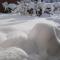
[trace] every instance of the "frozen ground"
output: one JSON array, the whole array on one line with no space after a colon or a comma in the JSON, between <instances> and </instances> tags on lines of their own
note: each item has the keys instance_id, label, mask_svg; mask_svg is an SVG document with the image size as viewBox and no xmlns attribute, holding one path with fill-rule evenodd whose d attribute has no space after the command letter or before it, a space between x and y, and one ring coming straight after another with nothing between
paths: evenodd
<instances>
[{"instance_id":1,"label":"frozen ground","mask_svg":"<svg viewBox=\"0 0 60 60\"><path fill-rule=\"evenodd\" d=\"M16 38L17 41L21 39L18 38L23 37L22 41L23 39L27 39L28 37L28 35L30 31L35 25L35 24L43 22L43 23L47 23L53 25L51 26L55 26L59 28L58 29L60 28L60 15L54 15L50 17L48 16L44 17L44 15L40 17L36 17L26 16L28 17L24 16L20 16L19 14L0 14L0 44L1 44L8 40L15 40ZM32 53L32 55L30 54L31 59L34 60L39 60L40 56L36 54L36 55ZM57 35L59 40L60 36L58 33ZM54 60L55 60L55 58L53 58ZM43 60L45 59L40 59ZM11 43L11 42L10 41L10 43ZM9 43L8 42L8 44L9 44ZM7 45L7 44L6 43L6 45ZM10 50L9 49L9 51L10 51ZM1 53L0 52L0 54L1 54ZM23 59L22 58L22 60L23 60ZM58 59L56 59L56 60L57 60Z\"/></svg>"}]
</instances>

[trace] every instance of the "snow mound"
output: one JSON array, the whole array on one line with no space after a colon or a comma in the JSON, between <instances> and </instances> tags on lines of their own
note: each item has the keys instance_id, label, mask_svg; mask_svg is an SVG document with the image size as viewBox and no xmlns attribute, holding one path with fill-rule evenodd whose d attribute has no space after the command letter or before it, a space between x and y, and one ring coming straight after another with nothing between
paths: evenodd
<instances>
[{"instance_id":1,"label":"snow mound","mask_svg":"<svg viewBox=\"0 0 60 60\"><path fill-rule=\"evenodd\" d=\"M45 49L47 53L53 55L59 54L57 53L60 51L56 52L58 49L59 51L60 43L59 45L58 41L55 34L54 29L55 27L52 26L48 24L41 23L37 23L33 29L31 31L29 35L29 39L33 40L37 46L39 50L40 55L41 54L43 50L44 53Z\"/></svg>"},{"instance_id":2,"label":"snow mound","mask_svg":"<svg viewBox=\"0 0 60 60\"><path fill-rule=\"evenodd\" d=\"M4 50L0 51L0 60L27 60L28 56L28 54L23 50L19 48L13 47L9 48L8 48Z\"/></svg>"}]
</instances>

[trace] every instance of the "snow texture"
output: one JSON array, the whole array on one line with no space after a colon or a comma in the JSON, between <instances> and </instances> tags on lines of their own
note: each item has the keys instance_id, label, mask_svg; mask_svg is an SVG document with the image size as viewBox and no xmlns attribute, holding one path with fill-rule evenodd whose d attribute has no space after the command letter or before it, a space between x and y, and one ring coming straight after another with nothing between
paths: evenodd
<instances>
[{"instance_id":1,"label":"snow texture","mask_svg":"<svg viewBox=\"0 0 60 60\"><path fill-rule=\"evenodd\" d=\"M4 40L4 42L3 43L1 42L0 47L3 47L4 48L3 51L7 51L7 53L1 51L1 53L4 58L1 58L1 59L4 59L7 56L3 54L8 54L8 56L9 58L6 58L7 60L12 57L9 57L10 55L8 54L8 50L10 52L12 50L12 53L14 53L14 54L11 54L11 56L13 55L13 57L12 60L14 59L14 60L17 59L14 57L15 55L14 55L15 53L14 52L16 51L14 50L14 48L12 48L10 49L10 47L16 47L25 51L28 55L29 56L28 60L40 60L41 59L41 60L45 60L45 59L52 60L55 59L56 56L56 59L59 57L59 47L60 46L55 34L55 32L57 33L58 31L57 30L60 29L57 26L59 26L59 24L52 21L49 21L44 18L38 18L38 17L34 17L33 19L32 17L27 17L27 19L29 19L32 18L32 20L29 20L29 21L28 20L23 23L20 22L19 24L18 23L16 23L15 19L13 21L8 19L8 20L5 20L6 19L6 17L11 17L12 18L12 17L15 17L18 18L19 17L19 19L23 19L23 17L19 17L20 15L12 15L12 16L9 15L9 16L8 15L4 15L5 16L5 19L2 21L2 24L0 26L2 27L0 27L0 31L2 31L4 34L7 34L5 36L7 35L7 40L6 41ZM18 56L16 55L18 59L20 59L23 60L24 58L20 57L20 55ZM10 25L11 23L14 22L15 24ZM3 23L3 21L5 20L5 23ZM8 26L6 24L10 24ZM1 36L2 36L2 33L1 33ZM56 31L53 30L55 29ZM25 16L24 18L26 18ZM39 19L37 20L37 18ZM59 37L59 35L57 35ZM13 52L13 50L15 51ZM58 57L56 55L58 55ZM2 20L2 17L1 17ZM20 20L20 21L22 21ZM11 21L9 22L9 21ZM58 47L56 48L56 47ZM5 49L7 49L5 50ZM1 15L2 16L2 15ZM34 19L34 20L33 20ZM9 20L9 21L8 21ZM18 21L19 22L19 21ZM3 25L4 24L4 25ZM58 28L58 29L57 28ZM56 29L57 29L57 30ZM2 50L2 49L1 50ZM58 52L57 51L58 51ZM23 53L22 54L23 54ZM54 57L53 57L54 56ZM19 57L19 58L18 58Z\"/></svg>"},{"instance_id":2,"label":"snow texture","mask_svg":"<svg viewBox=\"0 0 60 60\"><path fill-rule=\"evenodd\" d=\"M19 48L13 47L5 49L1 51L0 52L0 60L27 60L28 58L28 54L26 52Z\"/></svg>"}]
</instances>

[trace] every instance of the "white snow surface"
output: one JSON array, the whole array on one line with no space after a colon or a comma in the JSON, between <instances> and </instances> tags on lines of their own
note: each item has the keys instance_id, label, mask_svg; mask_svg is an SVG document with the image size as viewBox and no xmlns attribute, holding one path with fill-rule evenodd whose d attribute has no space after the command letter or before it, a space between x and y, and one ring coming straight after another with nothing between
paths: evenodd
<instances>
[{"instance_id":1,"label":"white snow surface","mask_svg":"<svg viewBox=\"0 0 60 60\"><path fill-rule=\"evenodd\" d=\"M0 51L0 60L27 60L28 56L29 57L27 53L21 49L19 48L14 47L10 47L10 48Z\"/></svg>"},{"instance_id":2,"label":"white snow surface","mask_svg":"<svg viewBox=\"0 0 60 60\"><path fill-rule=\"evenodd\" d=\"M47 15L46 17L42 16L41 17L34 17L34 16L21 16L19 14L0 14L0 44L2 44L4 42L8 40L14 40L17 39L18 42L18 38L19 40L21 39L19 39L21 37L27 41L28 35L31 30L37 23L45 23L45 24L48 24L52 26L53 26L59 29L58 30L60 29L60 21L59 21L60 20L60 15L53 15L54 16L48 17ZM14 50L15 48L9 48L7 50L2 49L4 50L4 52L2 52L0 51L0 57L3 56L4 58L1 58L2 60L4 60L6 57L8 57L7 60L13 60L13 59L9 59L10 57L9 57L9 54L11 52L13 54L13 56L12 55L10 55L12 57L14 56L15 57L15 56L13 52L15 52L15 50ZM38 60L41 59L41 60L44 60L43 56L46 56L46 55L44 55L45 54L45 52L43 53L42 59L41 56L38 55L38 54L35 54L33 53L29 55L32 60ZM55 58L52 58L48 60L53 60L54 59L54 60L57 60L56 56ZM60 38L60 35L59 34L56 34L58 39ZM25 52L22 52L22 54L24 55ZM19 48L16 48L17 50L19 50ZM4 54L8 54L8 56ZM24 59L20 59L20 60L24 60ZM19 57L16 55L16 57ZM19 60L18 58L16 59ZM26 58L25 60L27 60ZM30 60L29 58L28 60ZM57 32L55 31L55 32ZM10 51L10 50L12 50ZM22 50L23 51L23 50ZM12 52L11 51L12 51ZM17 53L16 53L17 54ZM19 53L18 54L19 54ZM2 55L1 54L2 54ZM21 57L21 56L20 56ZM15 59L14 59L15 60Z\"/></svg>"}]
</instances>

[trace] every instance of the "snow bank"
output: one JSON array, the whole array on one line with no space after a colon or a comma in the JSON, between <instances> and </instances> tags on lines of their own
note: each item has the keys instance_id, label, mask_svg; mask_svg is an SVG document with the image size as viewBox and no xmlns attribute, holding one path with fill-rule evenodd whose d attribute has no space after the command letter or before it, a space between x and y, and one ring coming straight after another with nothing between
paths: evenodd
<instances>
[{"instance_id":1,"label":"snow bank","mask_svg":"<svg viewBox=\"0 0 60 60\"><path fill-rule=\"evenodd\" d=\"M42 47L43 49L46 48L47 49L48 48L49 50L51 50L51 51L49 51L50 53L54 54L56 52L53 50L56 49L56 46L60 45L58 43L56 38L56 36L55 37L54 29L56 26L53 22L47 21L47 22L46 21L45 22L41 20L41 21L39 19L41 18L38 18L39 21L34 20L34 21L30 21L26 23L27 22L23 23L20 25L18 24L18 25L16 25L15 27L14 26L13 27L20 30L12 31L12 32L8 33L8 36L7 36L8 37L6 41L2 43L0 46L4 47L4 48L7 48L7 47L12 47L12 46L15 46L21 48L26 51L28 54L33 53L34 54L34 53L37 53L38 54L39 53L39 49L41 48L40 46L41 46L40 44L42 44L43 47ZM52 39L52 41L54 41L55 43L52 43L52 44L49 42L50 40L49 39ZM29 33L28 34L24 32L28 32L29 29ZM50 45L48 45L48 43L52 45L52 47ZM46 45L43 45L43 44L46 44ZM32 31L30 32L30 30ZM42 40L41 42L40 40ZM49 46L51 47L49 48ZM52 51L54 52L52 53ZM41 22L39 23L39 22ZM17 27L17 26L19 26ZM27 30L25 31L25 30ZM38 23L38 24L37 23ZM35 26L35 27L34 27ZM31 29L32 29L32 30ZM41 43L42 42L42 43ZM56 44L55 44L56 43ZM54 46L55 45L55 46ZM54 47L54 48L53 48ZM52 49L51 49L52 48Z\"/></svg>"},{"instance_id":2,"label":"snow bank","mask_svg":"<svg viewBox=\"0 0 60 60\"><path fill-rule=\"evenodd\" d=\"M0 52L0 60L27 60L29 56L28 55L25 51L20 48L12 47L5 49L1 51Z\"/></svg>"},{"instance_id":3,"label":"snow bank","mask_svg":"<svg viewBox=\"0 0 60 60\"><path fill-rule=\"evenodd\" d=\"M39 23L35 25L35 26L31 31L29 35L29 39L34 40L34 41L37 46L41 55L42 51L43 51L47 50L45 51L49 53L48 54L54 55L58 53L58 52L55 51L59 50L60 45L59 44L55 35L54 28L56 27L53 27L50 25L42 23Z\"/></svg>"},{"instance_id":4,"label":"snow bank","mask_svg":"<svg viewBox=\"0 0 60 60\"><path fill-rule=\"evenodd\" d=\"M0 44L1 47L3 47L3 48L9 48L9 47L13 47L13 46L18 47L22 49L28 53L29 55L33 60L40 60L41 59L41 60L44 60L47 59L50 54L52 55L56 54L57 55L58 53L56 51L59 50L59 44L56 38L55 33L54 33L54 29L53 28L55 28L58 25L54 22L46 20L46 18L38 18L38 17L34 17L32 18L30 17L28 19L24 19L25 18L25 16L24 17L21 17L19 15L17 15L15 17L11 15L11 16L9 15L9 16L7 16L8 19L6 20L1 21L4 22L5 21L6 26L2 26L0 27L0 31L4 32L4 35L6 33L7 34L7 40L2 43L2 44ZM11 21L11 20L10 21L8 17L15 18L16 17L17 18ZM11 25L8 25L10 22L14 22L14 24ZM20 21L21 19L24 21L24 23L21 23ZM18 23L15 23L16 20L19 22L19 24ZM18 21L18 17L20 17L19 19L19 21ZM8 22L6 21L9 20ZM5 17L4 15L3 17ZM27 20L26 22L25 20ZM2 53L5 54L5 53ZM2 24L3 25L3 23ZM56 48L56 47L58 47ZM47 54L47 53L49 53ZM54 57L53 58L54 59ZM4 19L4 18L3 18ZM23 18L23 19L22 18ZM31 19L30 18L31 18ZM7 25L8 25L8 26ZM59 32L58 32L59 33ZM12 50L12 49L11 49ZM5 50L6 51L6 50ZM58 51L59 52L59 51ZM49 54L49 55L48 54ZM52 58L51 59L52 59Z\"/></svg>"}]
</instances>

